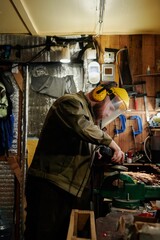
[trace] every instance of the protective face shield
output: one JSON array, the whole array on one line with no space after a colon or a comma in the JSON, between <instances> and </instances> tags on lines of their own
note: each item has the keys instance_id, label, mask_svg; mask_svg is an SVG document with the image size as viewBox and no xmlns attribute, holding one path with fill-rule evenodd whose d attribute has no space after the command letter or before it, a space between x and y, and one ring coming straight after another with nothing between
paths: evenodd
<instances>
[{"instance_id":1,"label":"protective face shield","mask_svg":"<svg viewBox=\"0 0 160 240\"><path fill-rule=\"evenodd\" d=\"M115 119L121 114L125 112L128 109L129 105L129 98L128 94L125 89L121 88L113 87L107 90L105 85L99 85L93 92L93 98L98 102L104 101L104 107L101 122L101 128L103 128L110 123Z\"/></svg>"}]
</instances>

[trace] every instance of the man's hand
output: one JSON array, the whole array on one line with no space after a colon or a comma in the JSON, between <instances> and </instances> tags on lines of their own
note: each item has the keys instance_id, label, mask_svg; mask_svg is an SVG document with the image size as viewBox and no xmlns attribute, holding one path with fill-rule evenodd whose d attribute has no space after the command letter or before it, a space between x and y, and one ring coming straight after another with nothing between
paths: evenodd
<instances>
[{"instance_id":1,"label":"man's hand","mask_svg":"<svg viewBox=\"0 0 160 240\"><path fill-rule=\"evenodd\" d=\"M120 164L123 164L124 163L125 155L124 153L116 143L114 140L112 140L109 146L114 152L112 159L111 157L112 162Z\"/></svg>"},{"instance_id":2,"label":"man's hand","mask_svg":"<svg viewBox=\"0 0 160 240\"><path fill-rule=\"evenodd\" d=\"M120 164L123 164L124 162L125 155L123 151L122 152L120 148L119 150L115 150L112 159L111 157L112 162Z\"/></svg>"}]
</instances>

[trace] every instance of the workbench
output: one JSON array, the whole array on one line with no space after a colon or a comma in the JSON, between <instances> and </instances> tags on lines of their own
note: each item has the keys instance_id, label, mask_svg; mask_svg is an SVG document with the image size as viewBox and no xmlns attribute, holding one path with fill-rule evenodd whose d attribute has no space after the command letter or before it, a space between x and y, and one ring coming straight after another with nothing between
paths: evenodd
<instances>
[{"instance_id":1,"label":"workbench","mask_svg":"<svg viewBox=\"0 0 160 240\"><path fill-rule=\"evenodd\" d=\"M104 199L109 199L113 206L123 208L132 209L136 209L140 207L145 202L152 200L160 200L160 185L148 185L142 182L136 182L128 175L124 172L119 170L113 169L111 172L112 164L108 164L104 166L105 170L103 176L99 177L99 181L98 185L94 189L94 195L96 199L95 202L100 205L97 208L97 215L100 216L103 211ZM159 175L160 171L159 166L152 164L133 163L131 164L126 163L122 166L128 168L128 171L139 172L155 173Z\"/></svg>"}]
</instances>

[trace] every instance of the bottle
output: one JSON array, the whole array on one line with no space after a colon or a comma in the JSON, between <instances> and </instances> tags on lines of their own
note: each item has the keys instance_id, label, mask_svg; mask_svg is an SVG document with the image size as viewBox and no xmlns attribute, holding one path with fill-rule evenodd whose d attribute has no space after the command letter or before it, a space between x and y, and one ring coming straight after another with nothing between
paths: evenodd
<instances>
[{"instance_id":1,"label":"bottle","mask_svg":"<svg viewBox=\"0 0 160 240\"><path fill-rule=\"evenodd\" d=\"M132 162L132 153L133 152L129 151L127 153L127 163L131 164Z\"/></svg>"},{"instance_id":2,"label":"bottle","mask_svg":"<svg viewBox=\"0 0 160 240\"><path fill-rule=\"evenodd\" d=\"M151 73L150 66L148 64L147 70L147 74L150 74Z\"/></svg>"},{"instance_id":3,"label":"bottle","mask_svg":"<svg viewBox=\"0 0 160 240\"><path fill-rule=\"evenodd\" d=\"M132 163L132 159L127 157L127 163L131 164Z\"/></svg>"}]
</instances>

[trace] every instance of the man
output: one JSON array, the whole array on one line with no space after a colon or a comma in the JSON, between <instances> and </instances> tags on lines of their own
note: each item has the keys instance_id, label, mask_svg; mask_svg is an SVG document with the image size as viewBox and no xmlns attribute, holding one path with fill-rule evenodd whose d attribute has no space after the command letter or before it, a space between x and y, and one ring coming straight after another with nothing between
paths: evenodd
<instances>
[{"instance_id":1,"label":"man","mask_svg":"<svg viewBox=\"0 0 160 240\"><path fill-rule=\"evenodd\" d=\"M26 194L27 200L27 212L25 238L27 240L66 240L70 217L71 210L74 208L89 209L89 203L90 199L89 190L89 183L92 161L92 157L95 147L99 145L109 146L114 152L112 162L119 164L123 163L124 155L120 148L107 133L102 130L99 125L107 126L107 121L111 122L119 115L128 108L129 102L129 98L127 93L124 89L113 87L109 88L109 85L100 85L90 92L85 94L81 91L75 94L68 94L61 97L54 102L49 111L44 124L35 153L33 160L27 174Z\"/></svg>"}]
</instances>

